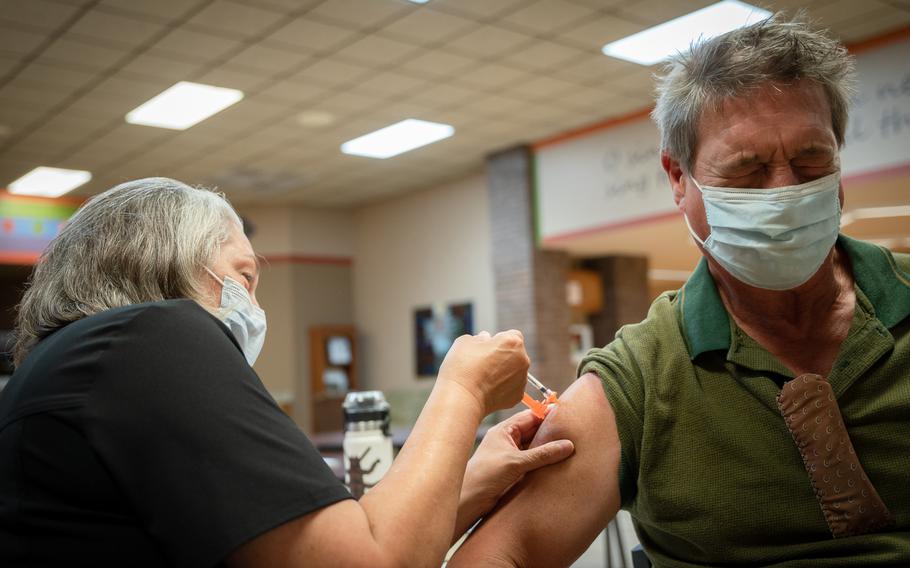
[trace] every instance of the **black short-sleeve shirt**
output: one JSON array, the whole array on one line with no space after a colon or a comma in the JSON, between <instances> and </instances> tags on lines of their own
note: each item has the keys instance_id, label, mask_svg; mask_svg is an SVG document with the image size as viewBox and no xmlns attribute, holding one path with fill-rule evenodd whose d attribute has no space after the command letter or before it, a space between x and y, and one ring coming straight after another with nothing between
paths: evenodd
<instances>
[{"instance_id":1,"label":"black short-sleeve shirt","mask_svg":"<svg viewBox=\"0 0 910 568\"><path fill-rule=\"evenodd\" d=\"M229 330L192 300L173 300L116 308L72 323L43 339L31 352L0 396L0 566L61 566L206 567L219 565L237 546L285 522L350 497L306 437L278 407L246 360Z\"/></svg>"}]
</instances>

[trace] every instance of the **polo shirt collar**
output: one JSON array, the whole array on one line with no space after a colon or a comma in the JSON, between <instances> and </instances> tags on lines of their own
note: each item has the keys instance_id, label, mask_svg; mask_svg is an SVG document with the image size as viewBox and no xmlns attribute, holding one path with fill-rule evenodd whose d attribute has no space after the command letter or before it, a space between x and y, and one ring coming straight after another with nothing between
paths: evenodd
<instances>
[{"instance_id":1,"label":"polo shirt collar","mask_svg":"<svg viewBox=\"0 0 910 568\"><path fill-rule=\"evenodd\" d=\"M910 315L910 276L899 268L888 250L870 243L839 235L837 243L847 254L851 262L855 283L868 299L876 316L886 328L891 328ZM693 273L682 289L678 309L690 357L693 361L700 354L709 351L730 349L733 325L720 297L706 261L703 257Z\"/></svg>"}]
</instances>

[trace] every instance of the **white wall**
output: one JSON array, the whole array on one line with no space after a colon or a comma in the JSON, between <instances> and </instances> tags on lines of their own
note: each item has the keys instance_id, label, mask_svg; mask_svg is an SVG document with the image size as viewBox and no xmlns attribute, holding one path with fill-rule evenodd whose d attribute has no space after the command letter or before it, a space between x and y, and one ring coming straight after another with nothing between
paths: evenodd
<instances>
[{"instance_id":1,"label":"white wall","mask_svg":"<svg viewBox=\"0 0 910 568\"><path fill-rule=\"evenodd\" d=\"M416 379L413 320L414 308L428 304L470 301L474 304L475 331L486 330L495 331L494 281L492 269L489 209L485 176L479 174L466 179L362 208L355 213L356 227L354 274L354 318L361 335L363 380L366 387L379 389L429 387L431 382Z\"/></svg>"},{"instance_id":2,"label":"white wall","mask_svg":"<svg viewBox=\"0 0 910 568\"><path fill-rule=\"evenodd\" d=\"M310 428L310 367L308 331L311 326L327 324L352 323L351 266L343 259L350 259L354 249L353 215L350 211L314 209L301 207L272 206L243 208L240 212L254 230L251 240L254 250L265 258L256 297L267 314L268 328L266 343L254 367L264 384L280 403L293 403L293 416L304 429Z\"/></svg>"}]
</instances>

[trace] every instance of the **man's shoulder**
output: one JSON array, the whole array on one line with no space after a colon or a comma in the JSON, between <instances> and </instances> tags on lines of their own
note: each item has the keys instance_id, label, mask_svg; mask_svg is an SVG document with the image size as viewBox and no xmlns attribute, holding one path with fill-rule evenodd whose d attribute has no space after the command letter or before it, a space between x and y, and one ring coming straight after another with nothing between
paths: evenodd
<instances>
[{"instance_id":1,"label":"man's shoulder","mask_svg":"<svg viewBox=\"0 0 910 568\"><path fill-rule=\"evenodd\" d=\"M605 346L590 351L580 366L579 371L594 371L602 375L608 369L615 375L651 376L653 368L666 366L671 360L689 360L688 351L680 323L680 312L678 303L682 300L680 291L667 291L659 295L651 304L646 317L639 322L625 325L618 330L613 340Z\"/></svg>"},{"instance_id":2,"label":"man's shoulder","mask_svg":"<svg viewBox=\"0 0 910 568\"><path fill-rule=\"evenodd\" d=\"M892 252L892 256L898 269L906 275L910 275L910 253Z\"/></svg>"},{"instance_id":3,"label":"man's shoulder","mask_svg":"<svg viewBox=\"0 0 910 568\"><path fill-rule=\"evenodd\" d=\"M670 342L674 342L681 337L680 318L680 308L681 294L680 290L664 291L652 302L644 319L639 322L627 324L621 327L616 335L616 339L631 343L640 344L646 347L652 347Z\"/></svg>"}]
</instances>

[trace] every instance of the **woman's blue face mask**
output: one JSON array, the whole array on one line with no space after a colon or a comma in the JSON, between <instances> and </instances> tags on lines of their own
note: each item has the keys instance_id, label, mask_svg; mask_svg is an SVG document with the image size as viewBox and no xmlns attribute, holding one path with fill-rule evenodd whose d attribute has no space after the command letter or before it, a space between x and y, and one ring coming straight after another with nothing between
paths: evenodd
<instances>
[{"instance_id":1,"label":"woman's blue face mask","mask_svg":"<svg viewBox=\"0 0 910 568\"><path fill-rule=\"evenodd\" d=\"M264 343L267 326L265 311L253 304L250 294L243 285L227 276L220 278L208 268L204 267L206 271L222 285L221 303L219 309L220 318L231 331L241 348L248 363L252 366L260 353Z\"/></svg>"}]
</instances>

